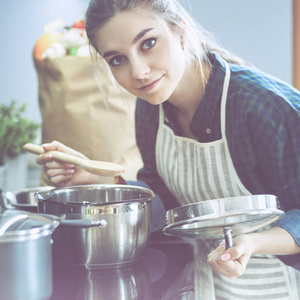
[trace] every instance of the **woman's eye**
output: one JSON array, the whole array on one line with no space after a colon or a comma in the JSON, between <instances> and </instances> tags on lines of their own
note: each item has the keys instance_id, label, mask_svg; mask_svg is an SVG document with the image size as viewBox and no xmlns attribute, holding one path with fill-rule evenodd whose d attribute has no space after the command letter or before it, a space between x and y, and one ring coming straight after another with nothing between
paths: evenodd
<instances>
[{"instance_id":1,"label":"woman's eye","mask_svg":"<svg viewBox=\"0 0 300 300\"><path fill-rule=\"evenodd\" d=\"M142 45L142 49L145 50L147 50L151 48L155 45L157 38L151 38L149 39L148 39L145 41L144 42Z\"/></svg>"},{"instance_id":2,"label":"woman's eye","mask_svg":"<svg viewBox=\"0 0 300 300\"><path fill-rule=\"evenodd\" d=\"M118 56L114 57L114 58L110 60L110 65L115 66L117 66L123 63L126 59L124 56Z\"/></svg>"}]
</instances>

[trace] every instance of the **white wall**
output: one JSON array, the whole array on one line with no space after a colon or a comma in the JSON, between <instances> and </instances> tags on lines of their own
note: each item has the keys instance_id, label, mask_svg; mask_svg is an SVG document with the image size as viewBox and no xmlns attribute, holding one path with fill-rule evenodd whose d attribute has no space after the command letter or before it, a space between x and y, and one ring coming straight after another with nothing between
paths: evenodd
<instances>
[{"instance_id":1,"label":"white wall","mask_svg":"<svg viewBox=\"0 0 300 300\"><path fill-rule=\"evenodd\" d=\"M190 8L194 17L206 28L213 32L219 41L230 50L255 65L262 70L290 83L292 82L292 0L189 0ZM61 19L70 25L83 14L88 4L88 0L0 0L0 9L1 13L0 24L1 31L0 64L1 68L0 75L1 86L0 91L0 102L8 103L12 99L28 103L28 116L35 121L40 122L41 118L38 103L38 83L32 57L32 52L34 44L41 35L46 24L56 19ZM10 183L11 188L23 185L20 181L16 180Z\"/></svg>"},{"instance_id":2,"label":"white wall","mask_svg":"<svg viewBox=\"0 0 300 300\"><path fill-rule=\"evenodd\" d=\"M275 76L289 83L292 83L292 13L292 0L195 0L190 2L194 17L198 19L201 25L213 33L221 44L229 50L254 64L258 68Z\"/></svg>"}]
</instances>

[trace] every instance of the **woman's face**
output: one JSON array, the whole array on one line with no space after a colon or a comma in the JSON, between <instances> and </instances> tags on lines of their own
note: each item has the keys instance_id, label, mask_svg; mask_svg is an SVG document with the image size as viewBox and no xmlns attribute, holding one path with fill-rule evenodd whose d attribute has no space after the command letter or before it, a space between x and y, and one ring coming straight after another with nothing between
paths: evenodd
<instances>
[{"instance_id":1,"label":"woman's face","mask_svg":"<svg viewBox=\"0 0 300 300\"><path fill-rule=\"evenodd\" d=\"M134 95L147 101L152 104L159 104L170 98L171 95L178 89L178 85L182 78L185 67L185 61L184 52L181 46L181 37L179 33L171 28L164 22L158 20L145 11L142 14L136 10L132 10L119 13L102 26L97 35L97 42L96 47L108 64L111 70L113 75L120 85Z\"/></svg>"}]
</instances>

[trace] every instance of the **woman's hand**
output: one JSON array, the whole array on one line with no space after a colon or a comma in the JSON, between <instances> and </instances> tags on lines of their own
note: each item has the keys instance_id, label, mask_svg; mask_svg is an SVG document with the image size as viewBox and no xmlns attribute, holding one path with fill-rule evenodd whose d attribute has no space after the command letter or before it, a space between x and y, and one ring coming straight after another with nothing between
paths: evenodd
<instances>
[{"instance_id":1,"label":"woman's hand","mask_svg":"<svg viewBox=\"0 0 300 300\"><path fill-rule=\"evenodd\" d=\"M38 156L36 160L37 163L44 166L46 170L46 173L50 181L57 187L69 186L74 185L92 184L101 183L114 183L114 178L106 178L94 175L86 171L80 167L72 165L73 164L64 163L54 160L52 155L48 153L45 153ZM57 141L50 142L52 143L42 145L45 151L58 151L66 153L80 158L87 159L84 155L72 149Z\"/></svg>"},{"instance_id":2,"label":"woman's hand","mask_svg":"<svg viewBox=\"0 0 300 300\"><path fill-rule=\"evenodd\" d=\"M225 247L225 242L223 242L214 250L208 255L208 262L218 274L226 276L233 279L243 274L250 258L253 252L253 249L251 245L249 245L249 239L247 235L242 235L234 238L234 244L235 246L226 250Z\"/></svg>"},{"instance_id":3,"label":"woman's hand","mask_svg":"<svg viewBox=\"0 0 300 300\"><path fill-rule=\"evenodd\" d=\"M252 254L261 254L286 255L300 253L300 246L295 241L293 237L284 229L280 227L273 227L264 231L246 234L235 237L233 241L235 246L225 250L225 242L222 243L208 255L208 262L218 274L226 276L233 279L243 274L250 258Z\"/></svg>"}]
</instances>

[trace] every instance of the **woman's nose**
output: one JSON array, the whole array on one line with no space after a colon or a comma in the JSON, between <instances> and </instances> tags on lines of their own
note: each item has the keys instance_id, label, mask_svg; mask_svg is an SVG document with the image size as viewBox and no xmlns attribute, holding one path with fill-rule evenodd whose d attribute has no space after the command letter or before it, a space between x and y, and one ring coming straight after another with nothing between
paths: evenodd
<instances>
[{"instance_id":1,"label":"woman's nose","mask_svg":"<svg viewBox=\"0 0 300 300\"><path fill-rule=\"evenodd\" d=\"M150 68L149 66L144 60L140 59L135 59L135 60L131 62L131 76L135 79L142 79L150 73Z\"/></svg>"}]
</instances>

